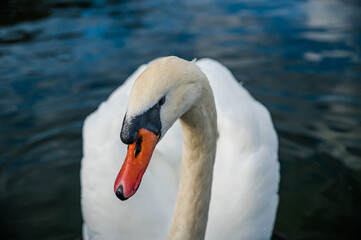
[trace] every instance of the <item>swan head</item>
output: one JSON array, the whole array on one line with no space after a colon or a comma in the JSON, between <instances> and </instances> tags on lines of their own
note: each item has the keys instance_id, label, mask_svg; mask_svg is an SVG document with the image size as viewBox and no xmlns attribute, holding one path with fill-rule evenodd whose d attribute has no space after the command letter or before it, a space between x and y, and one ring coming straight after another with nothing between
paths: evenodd
<instances>
[{"instance_id":1,"label":"swan head","mask_svg":"<svg viewBox=\"0 0 361 240\"><path fill-rule=\"evenodd\" d=\"M201 95L202 89L202 81L207 81L206 75L193 63L176 57L165 57L150 64L147 68L136 80L133 86L129 99L127 111L124 118L120 136L123 143L128 144L128 152L122 167L115 181L114 190L119 199L126 200L137 191L144 173L150 161L153 152L156 145L178 118L188 111Z\"/></svg>"}]
</instances>

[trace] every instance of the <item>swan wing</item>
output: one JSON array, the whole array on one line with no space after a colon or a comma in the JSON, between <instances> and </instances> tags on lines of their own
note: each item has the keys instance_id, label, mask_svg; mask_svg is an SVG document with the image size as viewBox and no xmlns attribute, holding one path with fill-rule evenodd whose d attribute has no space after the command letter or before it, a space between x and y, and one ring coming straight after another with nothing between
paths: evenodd
<instances>
[{"instance_id":1,"label":"swan wing","mask_svg":"<svg viewBox=\"0 0 361 240\"><path fill-rule=\"evenodd\" d=\"M148 65L142 65L118 88L96 110L86 118L83 128L83 157L81 165L81 203L84 222L83 227L83 235L85 239L165 239L169 229L177 191L181 158L181 145L182 145L180 128L178 123L171 129L157 147L153 154L152 160L145 174L140 188L135 196L122 203L114 194L113 187L115 179L126 155L126 146L120 140L119 135L122 123L131 89L135 80L145 69Z\"/></svg>"},{"instance_id":2,"label":"swan wing","mask_svg":"<svg viewBox=\"0 0 361 240\"><path fill-rule=\"evenodd\" d=\"M272 233L278 202L279 165L278 158L278 139L268 110L251 96L234 77L228 69L221 64L211 59L202 59L196 62L209 80L214 93L217 110L219 138L217 144L217 152L214 170L212 193L206 239L269 239Z\"/></svg>"}]
</instances>

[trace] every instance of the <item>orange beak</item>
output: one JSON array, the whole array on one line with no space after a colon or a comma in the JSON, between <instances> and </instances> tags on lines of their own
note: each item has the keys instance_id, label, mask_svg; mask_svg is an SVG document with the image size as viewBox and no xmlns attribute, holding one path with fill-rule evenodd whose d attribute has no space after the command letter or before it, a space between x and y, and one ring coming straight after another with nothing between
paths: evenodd
<instances>
[{"instance_id":1,"label":"orange beak","mask_svg":"<svg viewBox=\"0 0 361 240\"><path fill-rule=\"evenodd\" d=\"M143 176L149 163L153 152L158 140L159 136L155 135L154 133L143 128L141 128L138 133L137 141L135 143L128 145L128 151L124 162L119 172L115 181L114 187L114 191L118 198L122 200L125 200L134 195L137 190L139 186Z\"/></svg>"}]
</instances>

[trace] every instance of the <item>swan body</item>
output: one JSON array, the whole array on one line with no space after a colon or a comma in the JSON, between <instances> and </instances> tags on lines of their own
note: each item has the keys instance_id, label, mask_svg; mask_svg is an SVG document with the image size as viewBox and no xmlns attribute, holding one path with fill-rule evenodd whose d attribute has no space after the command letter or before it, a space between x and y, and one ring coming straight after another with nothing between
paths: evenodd
<instances>
[{"instance_id":1,"label":"swan body","mask_svg":"<svg viewBox=\"0 0 361 240\"><path fill-rule=\"evenodd\" d=\"M172 225L172 216L175 211L173 222L179 220L182 213L179 201L177 201L182 164L182 136L179 121L166 125L168 131L157 145L137 193L130 199L124 202L117 199L113 191L114 181L122 164L122 160L127 153L127 146L121 143L119 137L124 115L139 111L144 106L136 101L131 93L135 81L148 66L143 64L126 80L124 84L114 91L106 101L102 103L96 111L86 118L83 129L83 156L81 168L81 200L83 219L83 239L165 239L173 233L174 225L181 226L181 222ZM278 140L269 113L266 108L253 98L235 79L228 69L216 61L209 59L201 59L194 63L205 75L213 91L215 106L217 110L216 127L218 134L214 139L216 146L213 178L211 191L208 215L205 219L206 228L205 239L269 239L272 233L278 202L279 167L278 158ZM168 61L179 61L174 57L168 57ZM182 125L183 137L187 134ZM141 98L152 98L146 94Z\"/></svg>"}]
</instances>

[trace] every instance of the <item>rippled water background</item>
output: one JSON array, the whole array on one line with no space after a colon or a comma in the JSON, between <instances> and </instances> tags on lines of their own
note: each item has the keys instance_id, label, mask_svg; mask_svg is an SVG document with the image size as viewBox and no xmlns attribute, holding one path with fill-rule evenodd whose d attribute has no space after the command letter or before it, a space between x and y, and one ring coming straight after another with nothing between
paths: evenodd
<instances>
[{"instance_id":1,"label":"rippled water background","mask_svg":"<svg viewBox=\"0 0 361 240\"><path fill-rule=\"evenodd\" d=\"M145 0L135 1L79 0L19 1L13 0L0 3L0 230L0 239L74 239L81 235L80 189L79 174L82 146L81 131L83 120L90 113L141 64L159 56L176 55L187 59L209 57L219 60L226 65L254 96L270 109L280 140L280 156L281 168L280 201L275 230L293 239L361 239L361 13L360 1L319 0L271 1L264 0L250 1L189 1Z\"/></svg>"}]
</instances>

